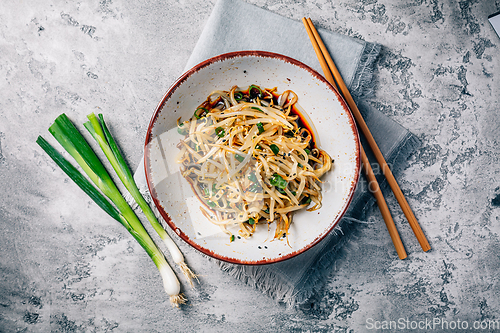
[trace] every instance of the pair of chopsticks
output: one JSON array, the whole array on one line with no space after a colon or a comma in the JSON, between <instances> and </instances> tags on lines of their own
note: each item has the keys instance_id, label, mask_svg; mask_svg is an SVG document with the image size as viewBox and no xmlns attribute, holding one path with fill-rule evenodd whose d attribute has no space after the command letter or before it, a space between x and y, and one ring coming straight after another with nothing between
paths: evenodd
<instances>
[{"instance_id":1,"label":"pair of chopsticks","mask_svg":"<svg viewBox=\"0 0 500 333\"><path fill-rule=\"evenodd\" d=\"M391 171L354 101L328 51L312 22L310 18L302 18L303 22L322 68L325 77L341 94L350 108L358 126L365 137L393 192L417 239L423 251L427 251L431 248L420 226ZM383 217L393 243L400 259L406 258L407 256L404 246L401 240L384 197L381 191L363 147L360 144L363 167L369 183L369 188L372 192Z\"/></svg>"}]
</instances>

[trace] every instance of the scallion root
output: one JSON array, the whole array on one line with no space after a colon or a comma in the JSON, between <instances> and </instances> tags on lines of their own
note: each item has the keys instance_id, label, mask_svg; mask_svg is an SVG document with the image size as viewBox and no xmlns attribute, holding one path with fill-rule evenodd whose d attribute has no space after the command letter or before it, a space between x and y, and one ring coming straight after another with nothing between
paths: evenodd
<instances>
[{"instance_id":1,"label":"scallion root","mask_svg":"<svg viewBox=\"0 0 500 333\"><path fill-rule=\"evenodd\" d=\"M193 272L187 265L183 260L182 262L178 263L179 267L193 289L194 285L193 281L194 279L198 282L199 282L198 277L198 275Z\"/></svg>"},{"instance_id":2,"label":"scallion root","mask_svg":"<svg viewBox=\"0 0 500 333\"><path fill-rule=\"evenodd\" d=\"M181 294L177 294L179 295L174 295L170 296L170 302L173 308L174 307L179 308L181 304L185 304L187 301L187 299Z\"/></svg>"}]
</instances>

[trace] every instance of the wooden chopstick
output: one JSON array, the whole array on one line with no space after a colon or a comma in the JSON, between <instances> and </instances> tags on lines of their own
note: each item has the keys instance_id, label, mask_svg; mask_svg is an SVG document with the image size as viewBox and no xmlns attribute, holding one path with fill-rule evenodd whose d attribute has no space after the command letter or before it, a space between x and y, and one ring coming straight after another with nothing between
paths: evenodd
<instances>
[{"instance_id":1,"label":"wooden chopstick","mask_svg":"<svg viewBox=\"0 0 500 333\"><path fill-rule=\"evenodd\" d=\"M359 128L360 128L374 154L377 161L381 167L384 175L388 182L418 241L423 250L427 252L431 248L412 211L390 169L375 141L358 108L354 101L330 55L310 18L303 18L303 22L309 35L314 47L318 47L322 56L319 62L326 62L334 77L341 91L355 118ZM315 51L318 56L318 51Z\"/></svg>"},{"instance_id":2,"label":"wooden chopstick","mask_svg":"<svg viewBox=\"0 0 500 333\"><path fill-rule=\"evenodd\" d=\"M361 157L363 165L363 168L367 177L369 189L373 194L375 198L380 211L382 215L388 231L397 253L400 259L405 259L407 256L404 246L401 240L398 232L384 197L380 189L379 184L375 177L369 161L363 148L360 144L361 150Z\"/></svg>"},{"instance_id":3,"label":"wooden chopstick","mask_svg":"<svg viewBox=\"0 0 500 333\"><path fill-rule=\"evenodd\" d=\"M390 236L399 258L404 260L407 256L407 254L389 210L389 209L381 191L365 152L362 146L360 145L363 168L367 177L370 189L374 195L379 208L383 217ZM303 21L310 39L326 78L338 92L338 88L335 82L316 37L315 37L308 21L303 18Z\"/></svg>"}]
</instances>

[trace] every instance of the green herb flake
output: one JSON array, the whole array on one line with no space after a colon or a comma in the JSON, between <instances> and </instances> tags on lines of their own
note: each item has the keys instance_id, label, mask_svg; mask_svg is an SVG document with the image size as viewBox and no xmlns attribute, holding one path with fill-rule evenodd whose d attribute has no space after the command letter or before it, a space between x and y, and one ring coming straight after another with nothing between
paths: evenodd
<instances>
[{"instance_id":1,"label":"green herb flake","mask_svg":"<svg viewBox=\"0 0 500 333\"><path fill-rule=\"evenodd\" d=\"M236 154L235 157L235 159L239 161L240 162L242 162L244 159L244 157L240 155Z\"/></svg>"},{"instance_id":2,"label":"green herb flake","mask_svg":"<svg viewBox=\"0 0 500 333\"><path fill-rule=\"evenodd\" d=\"M250 186L249 185L248 191L255 193L262 191L262 189L258 183L255 183Z\"/></svg>"},{"instance_id":3,"label":"green herb flake","mask_svg":"<svg viewBox=\"0 0 500 333\"><path fill-rule=\"evenodd\" d=\"M251 85L248 90L248 92L251 98L253 98L257 97L262 98L262 91L259 87L255 85Z\"/></svg>"},{"instance_id":4,"label":"green herb flake","mask_svg":"<svg viewBox=\"0 0 500 333\"><path fill-rule=\"evenodd\" d=\"M216 135L221 138L224 137L225 133L225 130L221 127L217 127L215 130Z\"/></svg>"},{"instance_id":5,"label":"green herb flake","mask_svg":"<svg viewBox=\"0 0 500 333\"><path fill-rule=\"evenodd\" d=\"M280 151L278 146L274 144L272 144L271 143L270 148L275 155L278 155L279 151Z\"/></svg>"},{"instance_id":6,"label":"green herb flake","mask_svg":"<svg viewBox=\"0 0 500 333\"><path fill-rule=\"evenodd\" d=\"M232 243L235 239L235 236L233 235L230 236L230 240Z\"/></svg>"},{"instance_id":7,"label":"green herb flake","mask_svg":"<svg viewBox=\"0 0 500 333\"><path fill-rule=\"evenodd\" d=\"M241 92L235 92L234 95L235 100L238 101L242 100L244 96L243 95Z\"/></svg>"},{"instance_id":8,"label":"green herb flake","mask_svg":"<svg viewBox=\"0 0 500 333\"><path fill-rule=\"evenodd\" d=\"M209 110L203 107L200 107L195 110L194 115L197 119L201 119L204 116L209 112Z\"/></svg>"},{"instance_id":9,"label":"green herb flake","mask_svg":"<svg viewBox=\"0 0 500 333\"><path fill-rule=\"evenodd\" d=\"M254 172L251 173L246 177L250 180L255 183L258 181L256 176Z\"/></svg>"},{"instance_id":10,"label":"green herb flake","mask_svg":"<svg viewBox=\"0 0 500 333\"><path fill-rule=\"evenodd\" d=\"M262 134L265 130L263 124L260 122L256 124L256 125L258 129L259 134Z\"/></svg>"},{"instance_id":11,"label":"green herb flake","mask_svg":"<svg viewBox=\"0 0 500 333\"><path fill-rule=\"evenodd\" d=\"M184 123L180 123L177 127L177 132L182 135L184 135L188 134L188 129L186 128Z\"/></svg>"},{"instance_id":12,"label":"green herb flake","mask_svg":"<svg viewBox=\"0 0 500 333\"><path fill-rule=\"evenodd\" d=\"M249 224L251 225L255 224L255 220L252 218L251 217L248 221Z\"/></svg>"},{"instance_id":13,"label":"green herb flake","mask_svg":"<svg viewBox=\"0 0 500 333\"><path fill-rule=\"evenodd\" d=\"M312 200L311 199L309 196L304 196L300 203L301 204L306 204L306 205L310 204Z\"/></svg>"},{"instance_id":14,"label":"green herb flake","mask_svg":"<svg viewBox=\"0 0 500 333\"><path fill-rule=\"evenodd\" d=\"M272 185L278 188L279 189L284 189L287 187L288 183L287 181L282 178L279 174L275 173L271 176L270 181L271 185Z\"/></svg>"}]
</instances>

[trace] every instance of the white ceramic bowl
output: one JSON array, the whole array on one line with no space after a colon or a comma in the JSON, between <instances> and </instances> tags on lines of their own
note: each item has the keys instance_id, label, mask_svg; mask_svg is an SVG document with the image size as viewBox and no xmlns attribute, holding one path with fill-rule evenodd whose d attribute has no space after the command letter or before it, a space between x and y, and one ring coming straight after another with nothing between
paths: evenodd
<instances>
[{"instance_id":1,"label":"white ceramic bowl","mask_svg":"<svg viewBox=\"0 0 500 333\"><path fill-rule=\"evenodd\" d=\"M344 101L330 84L314 70L299 61L279 54L257 51L243 51L224 54L204 61L182 75L169 89L159 104L150 122L145 143L145 167L148 186L155 204L165 221L182 239L206 255L229 262L241 264L264 264L278 262L300 254L321 241L335 226L345 212L351 200L358 180L360 167L360 153L358 133L351 113ZM332 170L322 177L323 207L314 212L300 211L294 215L288 234L289 246L285 239L273 240L274 230L269 231L265 225L259 225L256 232L248 239L237 239L231 242L228 236L204 217L199 208L201 204L187 181L180 175L179 166L174 160L179 150L175 147L183 137L177 133L176 120L181 116L183 121L192 117L194 111L214 89L229 90L232 86L249 87L252 83L267 88L277 87L279 92L291 90L298 94L298 102L315 133L315 143L335 160Z\"/></svg>"}]
</instances>

